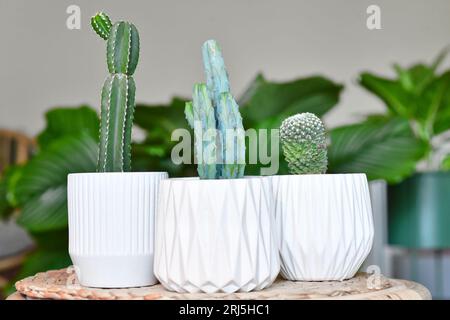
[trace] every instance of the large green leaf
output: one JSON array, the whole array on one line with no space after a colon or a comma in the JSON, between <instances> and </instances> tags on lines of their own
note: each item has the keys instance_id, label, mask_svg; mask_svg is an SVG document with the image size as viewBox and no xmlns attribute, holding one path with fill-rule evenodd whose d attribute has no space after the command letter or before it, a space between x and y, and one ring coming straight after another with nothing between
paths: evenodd
<instances>
[{"instance_id":1,"label":"large green leaf","mask_svg":"<svg viewBox=\"0 0 450 320\"><path fill-rule=\"evenodd\" d=\"M33 275L39 272L58 269L66 267L72 264L66 247L63 249L52 250L46 249L38 250L29 256L21 271L21 278L26 276Z\"/></svg>"},{"instance_id":2,"label":"large green leaf","mask_svg":"<svg viewBox=\"0 0 450 320\"><path fill-rule=\"evenodd\" d=\"M441 169L445 171L450 171L450 154L446 156L445 156L443 160L442 161L441 165Z\"/></svg>"},{"instance_id":3,"label":"large green leaf","mask_svg":"<svg viewBox=\"0 0 450 320\"><path fill-rule=\"evenodd\" d=\"M245 128L278 128L283 119L294 114L304 112L310 112L315 114L320 117L332 108L338 102L343 86L335 83L323 77L317 76L299 79L288 82L277 83L267 81L260 73L239 100L240 110L243 117Z\"/></svg>"},{"instance_id":4,"label":"large green leaf","mask_svg":"<svg viewBox=\"0 0 450 320\"><path fill-rule=\"evenodd\" d=\"M184 110L186 99L175 97L168 105L161 104L157 105L137 104L135 110L134 123L140 127L150 132L155 129L160 128L167 132L171 133L174 129L188 127L184 115Z\"/></svg>"},{"instance_id":5,"label":"large green leaf","mask_svg":"<svg viewBox=\"0 0 450 320\"><path fill-rule=\"evenodd\" d=\"M12 195L9 191L10 189L15 183L21 175L22 166L14 165L15 166L10 166L5 169L2 176L0 178L0 219L7 218L13 213L15 204Z\"/></svg>"},{"instance_id":6,"label":"large green leaf","mask_svg":"<svg viewBox=\"0 0 450 320\"><path fill-rule=\"evenodd\" d=\"M84 132L97 139L99 135L99 119L95 110L87 106L82 106L77 108L56 108L49 111L45 114L47 126L38 136L38 142L41 149L44 149L54 141L66 135L77 135Z\"/></svg>"},{"instance_id":7,"label":"large green leaf","mask_svg":"<svg viewBox=\"0 0 450 320\"><path fill-rule=\"evenodd\" d=\"M46 115L47 123L46 129L38 136L39 148L38 153L25 165L18 167L14 167L13 174L8 174L5 178L7 203L13 207L22 209L18 222L30 232L51 230L65 227L67 223L66 182L68 173L77 172L90 172L95 171L95 165L97 160L99 120L95 111L85 106L77 108L59 108L50 110Z\"/></svg>"},{"instance_id":8,"label":"large green leaf","mask_svg":"<svg viewBox=\"0 0 450 320\"><path fill-rule=\"evenodd\" d=\"M430 83L424 92L422 100L428 101L427 107L422 110L419 110L418 118L423 119L426 130L432 135L439 134L450 129L450 71L447 71Z\"/></svg>"},{"instance_id":9,"label":"large green leaf","mask_svg":"<svg viewBox=\"0 0 450 320\"><path fill-rule=\"evenodd\" d=\"M171 151L176 142L171 141L171 137L173 130L181 128L190 130L184 115L184 108L186 99L176 97L167 105L149 105L137 104L135 111L134 123L145 131L146 136L143 142L134 144L132 150L133 170L143 171L144 170L157 170L169 172L170 176L188 176L195 175L195 167L192 165L175 165L171 160Z\"/></svg>"},{"instance_id":10,"label":"large green leaf","mask_svg":"<svg viewBox=\"0 0 450 320\"><path fill-rule=\"evenodd\" d=\"M359 124L350 125L337 128L330 132L331 144L329 148L329 173L366 173L369 180L378 179L384 179L391 183L396 183L413 173L416 167L416 163L426 155L429 150L429 145L425 142L416 138L413 133L407 120L400 118L389 118L388 117L371 117L367 120Z\"/></svg>"},{"instance_id":11,"label":"large green leaf","mask_svg":"<svg viewBox=\"0 0 450 320\"><path fill-rule=\"evenodd\" d=\"M368 73L362 73L360 77L360 83L363 87L377 96L385 103L391 114L409 119L413 124L417 135L422 139L430 141L434 134L438 134L450 129L450 70L440 75L436 74L438 68L447 53L447 49L441 52L431 65L419 64L414 65L406 69L396 64L394 67L398 77L394 79L385 78Z\"/></svg>"},{"instance_id":12,"label":"large green leaf","mask_svg":"<svg viewBox=\"0 0 450 320\"><path fill-rule=\"evenodd\" d=\"M394 64L394 68L398 75L399 81L404 89L409 92L417 96L421 95L426 87L434 80L437 69L442 63L445 57L448 53L448 48L443 49L431 64L430 66L423 64L419 63L414 65L407 69L403 68L398 64Z\"/></svg>"},{"instance_id":13,"label":"large green leaf","mask_svg":"<svg viewBox=\"0 0 450 320\"><path fill-rule=\"evenodd\" d=\"M55 141L27 163L22 172L21 176L11 191L21 208L21 214L17 222L29 231L46 231L65 227L67 224L67 197L66 192L67 176L69 173L84 172L94 172L96 168L96 163L98 155L98 148L97 141L85 132L76 136L66 136Z\"/></svg>"},{"instance_id":14,"label":"large green leaf","mask_svg":"<svg viewBox=\"0 0 450 320\"><path fill-rule=\"evenodd\" d=\"M400 81L384 78L368 73L362 73L360 76L360 84L365 88L379 97L386 105L392 114L408 118L412 117L413 112L416 108L416 102L412 94L405 89Z\"/></svg>"},{"instance_id":15,"label":"large green leaf","mask_svg":"<svg viewBox=\"0 0 450 320\"><path fill-rule=\"evenodd\" d=\"M421 82L413 76L416 67L420 70L424 77L427 77L432 70L421 65L417 65L409 70L398 71L405 74L398 80L391 80L366 73L362 74L360 80L361 85L379 97L385 102L392 114L401 116L417 123L418 127L418 135L426 140L430 140L433 135L438 134L450 129L450 70L439 76L428 77L427 82Z\"/></svg>"},{"instance_id":16,"label":"large green leaf","mask_svg":"<svg viewBox=\"0 0 450 320\"><path fill-rule=\"evenodd\" d=\"M434 70L431 68L423 64L419 64L415 65L408 69L404 69L399 65L395 63L394 68L397 73L400 83L405 90L412 93L419 95L434 77Z\"/></svg>"}]
</instances>

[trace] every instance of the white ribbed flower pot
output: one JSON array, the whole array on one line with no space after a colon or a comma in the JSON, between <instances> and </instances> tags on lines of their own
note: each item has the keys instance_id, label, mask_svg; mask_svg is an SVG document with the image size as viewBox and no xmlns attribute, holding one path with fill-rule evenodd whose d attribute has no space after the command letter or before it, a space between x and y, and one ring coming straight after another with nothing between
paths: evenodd
<instances>
[{"instance_id":1,"label":"white ribbed flower pot","mask_svg":"<svg viewBox=\"0 0 450 320\"><path fill-rule=\"evenodd\" d=\"M154 242L154 216L160 181L169 177L165 172L134 172L132 173L89 173L69 174L68 179L69 244L69 252L80 282L84 286L109 288L132 287L152 285L157 282L153 272Z\"/></svg>"},{"instance_id":2,"label":"white ribbed flower pot","mask_svg":"<svg viewBox=\"0 0 450 320\"><path fill-rule=\"evenodd\" d=\"M281 273L283 277L289 280L320 281L333 280L343 280L353 277L371 250L374 233L370 198L367 180L365 174L324 174L320 175L289 175L272 177L274 195L276 200L275 211L279 240L281 260Z\"/></svg>"},{"instance_id":3,"label":"white ribbed flower pot","mask_svg":"<svg viewBox=\"0 0 450 320\"><path fill-rule=\"evenodd\" d=\"M273 199L270 180L258 177L251 178L214 180L200 180L196 178L170 179L161 182L160 195L156 217L155 260L155 274L159 281L169 290L180 292L227 292L259 290L269 286L279 273L279 257L274 226Z\"/></svg>"}]
</instances>

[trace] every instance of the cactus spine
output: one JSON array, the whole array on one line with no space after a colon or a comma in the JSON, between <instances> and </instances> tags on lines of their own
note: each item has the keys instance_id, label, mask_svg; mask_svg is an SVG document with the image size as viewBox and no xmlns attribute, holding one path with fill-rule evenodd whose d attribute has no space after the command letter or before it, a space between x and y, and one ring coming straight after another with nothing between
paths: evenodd
<instances>
[{"instance_id":1,"label":"cactus spine","mask_svg":"<svg viewBox=\"0 0 450 320\"><path fill-rule=\"evenodd\" d=\"M103 13L97 13L91 20L91 24L94 30L99 36L107 41L107 64L110 75L105 79L101 95L101 120L99 157L97 169L100 172L119 172L131 170L131 134L135 103L135 83L132 76L136 68L139 57L139 35L135 26L131 23L122 21L112 24L108 16Z\"/></svg>"},{"instance_id":2,"label":"cactus spine","mask_svg":"<svg viewBox=\"0 0 450 320\"><path fill-rule=\"evenodd\" d=\"M302 113L289 117L283 121L280 128L280 136L283 152L288 165L289 169L292 174L316 174L325 173L327 169L327 156L326 135L324 126L322 122L318 117L311 113Z\"/></svg>"},{"instance_id":3,"label":"cactus spine","mask_svg":"<svg viewBox=\"0 0 450 320\"><path fill-rule=\"evenodd\" d=\"M195 145L195 152L198 164L198 173L201 179L215 179L238 178L244 176L245 162L245 134L238 105L231 94L228 77L220 48L215 40L208 40L202 45L203 62L206 76L206 84L195 84L193 91L193 101L186 104L185 113L190 126L194 129Z\"/></svg>"}]
</instances>

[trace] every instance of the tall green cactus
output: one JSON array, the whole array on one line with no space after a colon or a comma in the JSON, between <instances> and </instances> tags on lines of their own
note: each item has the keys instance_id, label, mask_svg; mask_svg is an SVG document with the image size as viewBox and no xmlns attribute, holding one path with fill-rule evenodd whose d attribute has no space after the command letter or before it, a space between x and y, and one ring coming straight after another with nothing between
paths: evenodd
<instances>
[{"instance_id":1,"label":"tall green cactus","mask_svg":"<svg viewBox=\"0 0 450 320\"><path fill-rule=\"evenodd\" d=\"M293 174L317 174L326 172L328 163L327 156L326 135L324 126L322 122L318 117L311 113L302 113L289 117L283 121L280 128L280 136L283 152L288 165L289 171Z\"/></svg>"},{"instance_id":2,"label":"tall green cactus","mask_svg":"<svg viewBox=\"0 0 450 320\"><path fill-rule=\"evenodd\" d=\"M132 76L136 68L139 58L139 35L135 26L131 23L122 21L112 24L108 16L102 12L96 14L91 20L92 27L99 36L107 41L107 64L110 74L104 83L101 95L101 117L100 140L99 156L97 170L101 172L119 172L131 170L131 134L135 103L135 83Z\"/></svg>"},{"instance_id":3,"label":"tall green cactus","mask_svg":"<svg viewBox=\"0 0 450 320\"><path fill-rule=\"evenodd\" d=\"M186 103L185 114L190 126L194 129L196 158L198 163L198 173L201 179L216 179L239 178L244 175L245 163L245 134L238 105L230 92L229 82L220 47L215 40L208 40L202 46L203 61L206 77L206 84L195 84L193 91L193 101Z\"/></svg>"}]
</instances>

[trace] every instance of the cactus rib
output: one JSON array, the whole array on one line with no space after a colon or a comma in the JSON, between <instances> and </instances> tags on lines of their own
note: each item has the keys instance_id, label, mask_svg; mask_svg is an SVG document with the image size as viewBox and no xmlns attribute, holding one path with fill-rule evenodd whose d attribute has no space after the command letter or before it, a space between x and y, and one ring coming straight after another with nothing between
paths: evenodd
<instances>
[{"instance_id":1,"label":"cactus rib","mask_svg":"<svg viewBox=\"0 0 450 320\"><path fill-rule=\"evenodd\" d=\"M228 77L220 47L215 40L208 40L203 44L202 49L203 61L206 77L206 83L212 99L216 102L219 102L220 94L226 92L230 92L230 87Z\"/></svg>"},{"instance_id":2,"label":"cactus rib","mask_svg":"<svg viewBox=\"0 0 450 320\"><path fill-rule=\"evenodd\" d=\"M130 23L121 21L116 23L115 23L111 29L107 45L107 50L108 68L110 73L123 73L132 76L136 68L139 56L139 38L136 27Z\"/></svg>"},{"instance_id":3,"label":"cactus rib","mask_svg":"<svg viewBox=\"0 0 450 320\"><path fill-rule=\"evenodd\" d=\"M134 87L134 79L123 74L112 74L106 80L103 88L102 119L101 129L104 136L100 144L100 157L99 162L102 166L101 170L106 172L113 171L130 171L130 150L129 152L132 121L132 115L134 111L134 103L133 96L135 88Z\"/></svg>"},{"instance_id":4,"label":"cactus rib","mask_svg":"<svg viewBox=\"0 0 450 320\"><path fill-rule=\"evenodd\" d=\"M214 109L205 84L195 84L193 91L193 100L192 104L193 108L194 130L195 146L195 151L198 163L198 169L199 175L208 178L216 178L217 174L216 167L216 142L215 121Z\"/></svg>"}]
</instances>

